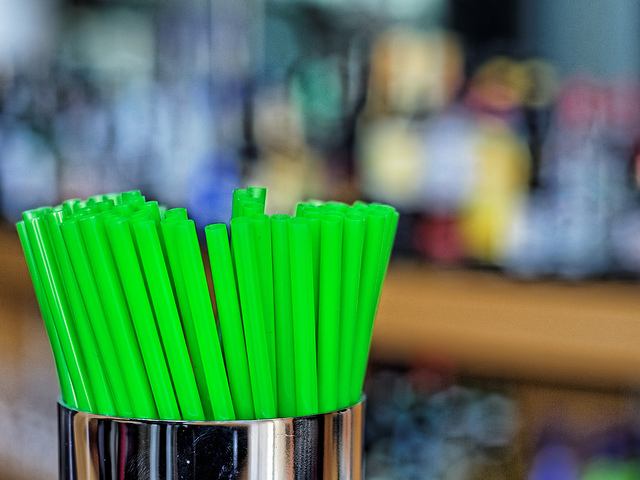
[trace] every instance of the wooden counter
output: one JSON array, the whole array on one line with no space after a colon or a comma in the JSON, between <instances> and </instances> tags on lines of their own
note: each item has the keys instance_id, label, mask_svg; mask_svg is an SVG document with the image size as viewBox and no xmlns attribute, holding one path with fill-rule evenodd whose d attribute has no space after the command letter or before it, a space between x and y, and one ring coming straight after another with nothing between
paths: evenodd
<instances>
[{"instance_id":1,"label":"wooden counter","mask_svg":"<svg viewBox=\"0 0 640 480\"><path fill-rule=\"evenodd\" d=\"M630 282L593 282L575 283L518 281L497 273L465 270L455 271L438 270L409 263L396 263L391 266L384 286L374 333L372 356L413 361L417 360L444 359L453 362L464 371L478 374L608 387L624 387L640 385L640 285Z\"/></svg>"}]
</instances>

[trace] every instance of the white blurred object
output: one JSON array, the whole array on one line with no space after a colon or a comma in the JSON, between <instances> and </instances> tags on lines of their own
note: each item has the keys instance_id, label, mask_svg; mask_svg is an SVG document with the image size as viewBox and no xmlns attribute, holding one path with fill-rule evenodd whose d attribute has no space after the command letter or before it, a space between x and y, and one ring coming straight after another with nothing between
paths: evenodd
<instances>
[{"instance_id":1,"label":"white blurred object","mask_svg":"<svg viewBox=\"0 0 640 480\"><path fill-rule=\"evenodd\" d=\"M422 171L424 176L421 196L427 210L433 213L442 214L451 214L456 212L468 198L473 186L477 174L475 158L475 149L476 129L468 117L462 113L446 112L434 117L426 122L423 140L423 157L424 167Z\"/></svg>"},{"instance_id":2,"label":"white blurred object","mask_svg":"<svg viewBox=\"0 0 640 480\"><path fill-rule=\"evenodd\" d=\"M421 137L419 128L408 120L401 118L372 121L359 128L357 137L358 145L359 173L364 193L370 198L400 207L409 208L420 206L420 197L422 189L422 180L424 176L424 167Z\"/></svg>"},{"instance_id":3,"label":"white blurred object","mask_svg":"<svg viewBox=\"0 0 640 480\"><path fill-rule=\"evenodd\" d=\"M53 37L57 28L57 1L51 0L0 0L0 70L7 69L11 71L13 67L26 63L35 56L51 47Z\"/></svg>"},{"instance_id":4,"label":"white blurred object","mask_svg":"<svg viewBox=\"0 0 640 480\"><path fill-rule=\"evenodd\" d=\"M40 136L27 127L17 126L0 133L0 201L2 205L4 215L11 221L18 221L21 217L21 212L44 205L51 205L55 203L58 195L56 177L56 159L51 149Z\"/></svg>"},{"instance_id":5,"label":"white blurred object","mask_svg":"<svg viewBox=\"0 0 640 480\"><path fill-rule=\"evenodd\" d=\"M101 73L151 75L155 66L155 57L156 49L153 20L149 15L126 9L109 9L101 11L81 10L65 34L60 49L61 62L69 68L81 70L86 69L95 70Z\"/></svg>"}]
</instances>

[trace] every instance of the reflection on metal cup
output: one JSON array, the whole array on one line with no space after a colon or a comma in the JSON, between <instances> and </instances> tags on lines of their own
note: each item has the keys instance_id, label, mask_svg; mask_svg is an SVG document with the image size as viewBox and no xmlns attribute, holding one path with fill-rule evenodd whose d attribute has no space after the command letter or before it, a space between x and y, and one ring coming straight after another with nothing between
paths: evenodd
<instances>
[{"instance_id":1,"label":"reflection on metal cup","mask_svg":"<svg viewBox=\"0 0 640 480\"><path fill-rule=\"evenodd\" d=\"M227 422L142 420L98 415L71 409L61 403L58 404L60 480L161 480L244 479L277 480L306 479L361 480L363 473L364 399L352 407L328 413L301 417Z\"/></svg>"}]
</instances>

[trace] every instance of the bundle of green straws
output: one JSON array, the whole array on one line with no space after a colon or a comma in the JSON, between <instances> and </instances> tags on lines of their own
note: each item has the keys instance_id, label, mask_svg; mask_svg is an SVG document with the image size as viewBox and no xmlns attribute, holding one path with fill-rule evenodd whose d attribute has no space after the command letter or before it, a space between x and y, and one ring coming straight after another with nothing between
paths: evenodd
<instances>
[{"instance_id":1,"label":"bundle of green straws","mask_svg":"<svg viewBox=\"0 0 640 480\"><path fill-rule=\"evenodd\" d=\"M166 209L135 191L69 200L58 206L25 211L17 227L52 349L64 403L76 409L109 416L170 420L243 420L310 415L349 407L361 399L374 319L398 221L398 213L390 206L358 202L350 206L336 202L299 204L294 215L265 215L266 188L251 187L233 191L233 212L229 230L225 223L207 225L205 232L213 289L209 285L195 225L184 208ZM212 289L218 318L216 322Z\"/></svg>"}]
</instances>

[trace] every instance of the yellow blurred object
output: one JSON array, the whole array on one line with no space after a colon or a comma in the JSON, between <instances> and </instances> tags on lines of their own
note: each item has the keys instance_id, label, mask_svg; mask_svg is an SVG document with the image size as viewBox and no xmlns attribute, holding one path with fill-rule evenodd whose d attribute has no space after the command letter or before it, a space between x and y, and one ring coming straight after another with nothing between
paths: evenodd
<instances>
[{"instance_id":1,"label":"yellow blurred object","mask_svg":"<svg viewBox=\"0 0 640 480\"><path fill-rule=\"evenodd\" d=\"M265 213L272 214L280 213L285 214L292 214L297 203L305 201L309 198L324 198L326 190L326 174L323 161L310 149L305 147L296 152L285 154L273 151L265 153L256 166L249 174L246 183L264 186L269 190L269 196Z\"/></svg>"},{"instance_id":2,"label":"yellow blurred object","mask_svg":"<svg viewBox=\"0 0 640 480\"><path fill-rule=\"evenodd\" d=\"M422 159L422 147L419 133L411 127L411 123L407 119L398 118L396 119L382 119L361 124L358 129L358 147L359 173L364 193L368 196L398 206L412 206L420 192L421 186L423 164Z\"/></svg>"},{"instance_id":3,"label":"yellow blurred object","mask_svg":"<svg viewBox=\"0 0 640 480\"><path fill-rule=\"evenodd\" d=\"M524 91L523 104L530 107L537 108L546 107L551 105L555 99L558 91L558 83L557 74L554 68L550 63L537 59L533 59L527 61L522 64L526 71Z\"/></svg>"},{"instance_id":4,"label":"yellow blurred object","mask_svg":"<svg viewBox=\"0 0 640 480\"><path fill-rule=\"evenodd\" d=\"M528 73L527 67L506 57L494 57L479 68L471 80L470 89L470 97L474 103L483 105L497 111L506 111L521 105L526 97L529 88Z\"/></svg>"},{"instance_id":5,"label":"yellow blurred object","mask_svg":"<svg viewBox=\"0 0 640 480\"><path fill-rule=\"evenodd\" d=\"M502 122L485 122L479 127L476 143L476 179L468 200L460 213L461 234L467 250L472 257L485 262L499 264L506 248L509 228L517 213L521 209L527 191L531 165L530 157L525 143Z\"/></svg>"},{"instance_id":6,"label":"yellow blurred object","mask_svg":"<svg viewBox=\"0 0 640 480\"><path fill-rule=\"evenodd\" d=\"M260 90L254 99L254 112L253 127L256 142L261 151L271 151L286 152L303 148L305 141L303 116L299 105L289 97L288 93L281 88L273 88Z\"/></svg>"},{"instance_id":7,"label":"yellow blurred object","mask_svg":"<svg viewBox=\"0 0 640 480\"><path fill-rule=\"evenodd\" d=\"M367 105L366 110L368 114L376 115L383 114L408 114L419 112L440 110L452 100L461 85L463 72L463 52L456 37L449 33L437 31L425 32L404 28L397 28L385 32L378 40L373 48Z\"/></svg>"},{"instance_id":8,"label":"yellow blurred object","mask_svg":"<svg viewBox=\"0 0 640 480\"><path fill-rule=\"evenodd\" d=\"M306 143L303 118L299 106L284 89L263 89L255 98L254 129L255 140L258 147L258 158L255 165L246 175L245 183L264 186L270 191L265 213L272 214L278 213L292 214L297 203L312 198L324 198L327 190L327 174L324 159Z\"/></svg>"}]
</instances>

